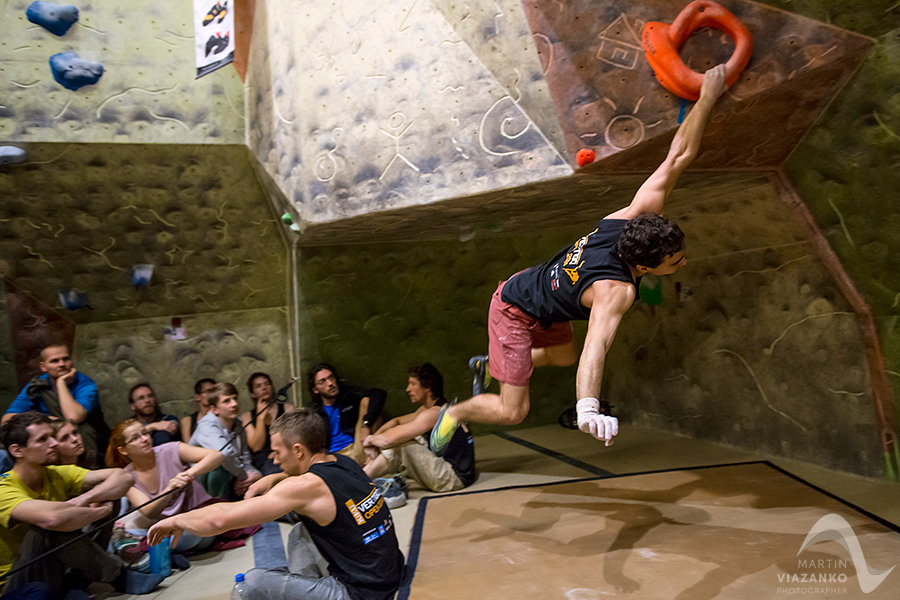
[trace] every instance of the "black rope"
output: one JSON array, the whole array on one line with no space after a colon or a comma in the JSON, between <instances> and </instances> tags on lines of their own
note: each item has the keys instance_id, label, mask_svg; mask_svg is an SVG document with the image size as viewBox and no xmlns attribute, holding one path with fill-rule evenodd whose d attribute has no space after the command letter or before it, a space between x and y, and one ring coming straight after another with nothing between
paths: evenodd
<instances>
[{"instance_id":1,"label":"black rope","mask_svg":"<svg viewBox=\"0 0 900 600\"><path fill-rule=\"evenodd\" d=\"M175 488L163 493L136 507L122 515L113 515L107 520L90 528L74 538L38 556L24 564L0 576L0 584L14 574L23 570L81 539L95 533L104 527L118 519L123 518L176 491L180 492L184 488ZM286 394L287 390L296 379L291 377L288 384L279 390L260 412L265 412L272 404L281 399L282 403L287 399ZM244 430L250 422L245 424L241 421L240 426L219 450L221 452L232 443Z\"/></svg>"}]
</instances>

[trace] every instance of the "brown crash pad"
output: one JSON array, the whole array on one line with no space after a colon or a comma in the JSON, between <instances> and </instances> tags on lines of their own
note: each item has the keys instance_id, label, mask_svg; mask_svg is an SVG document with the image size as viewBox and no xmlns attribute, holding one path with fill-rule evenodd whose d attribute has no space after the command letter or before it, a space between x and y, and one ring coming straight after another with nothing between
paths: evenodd
<instances>
[{"instance_id":1,"label":"brown crash pad","mask_svg":"<svg viewBox=\"0 0 900 600\"><path fill-rule=\"evenodd\" d=\"M756 600L760 598L896 598L900 572L890 572L867 594L860 587L900 562L900 535L895 527L812 486L765 461L510 488L427 498L420 502L409 558L412 580L397 598L414 600L476 598L557 599L580 600L611 597L693 600L720 598ZM851 526L840 537L828 530L800 552L809 533L824 516L827 524L843 519ZM850 557L856 540L866 565Z\"/></svg>"}]
</instances>

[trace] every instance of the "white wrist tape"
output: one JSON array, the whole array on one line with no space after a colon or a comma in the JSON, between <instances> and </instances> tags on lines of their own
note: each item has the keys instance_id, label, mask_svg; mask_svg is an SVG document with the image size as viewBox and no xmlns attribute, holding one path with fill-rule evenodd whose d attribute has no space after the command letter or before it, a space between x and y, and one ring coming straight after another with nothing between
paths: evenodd
<instances>
[{"instance_id":1,"label":"white wrist tape","mask_svg":"<svg viewBox=\"0 0 900 600\"><path fill-rule=\"evenodd\" d=\"M594 415L599 415L599 410L600 404L597 398L587 397L579 400L576 404L577 422L580 428L585 418Z\"/></svg>"}]
</instances>

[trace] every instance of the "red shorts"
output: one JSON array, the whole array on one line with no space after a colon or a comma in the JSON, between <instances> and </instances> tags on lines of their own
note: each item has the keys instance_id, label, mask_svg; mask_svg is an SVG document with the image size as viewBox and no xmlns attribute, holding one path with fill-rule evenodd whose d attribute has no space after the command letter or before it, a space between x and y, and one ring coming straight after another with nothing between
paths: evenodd
<instances>
[{"instance_id":1,"label":"red shorts","mask_svg":"<svg viewBox=\"0 0 900 600\"><path fill-rule=\"evenodd\" d=\"M531 352L532 348L540 348L570 343L574 338L573 328L570 322L553 323L547 328L542 327L540 322L514 305L505 302L500 298L505 281L500 283L492 298L488 314L489 351L489 368L492 378L510 385L526 387L533 371Z\"/></svg>"}]
</instances>

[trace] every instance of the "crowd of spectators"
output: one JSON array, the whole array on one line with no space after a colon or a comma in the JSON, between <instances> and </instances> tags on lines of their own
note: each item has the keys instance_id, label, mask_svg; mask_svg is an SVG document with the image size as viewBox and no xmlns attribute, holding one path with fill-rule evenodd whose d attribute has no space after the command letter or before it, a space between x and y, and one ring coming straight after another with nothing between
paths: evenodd
<instances>
[{"instance_id":1,"label":"crowd of spectators","mask_svg":"<svg viewBox=\"0 0 900 600\"><path fill-rule=\"evenodd\" d=\"M163 577L149 573L146 533L165 519L219 502L233 502L259 495L287 476L273 448L273 425L295 409L266 372L254 372L246 382L251 408L241 415L239 391L232 383L203 378L192 389L197 411L180 417L162 411L151 383L133 384L126 399L133 416L109 428L102 415L96 383L73 367L68 346L57 344L42 349L39 366L43 374L28 383L3 416L0 434L0 573L3 598L86 599L89 582L105 582L124 593L141 594L154 590ZM322 421L324 452L343 455L357 463L361 479L400 473L433 491L449 491L468 486L475 478L471 436L462 429L455 453L441 459L430 452L426 436L445 402L441 374L429 363L409 370L407 392L417 409L411 414L384 422L385 390L359 387L342 382L333 366L321 362L310 369L306 378L313 406L306 410ZM172 548L175 567L187 568L190 564L184 553L197 553L212 548L217 536L183 533ZM379 492L393 508L405 502L405 483L399 478L376 480ZM66 549L41 555L63 543Z\"/></svg>"}]
</instances>

